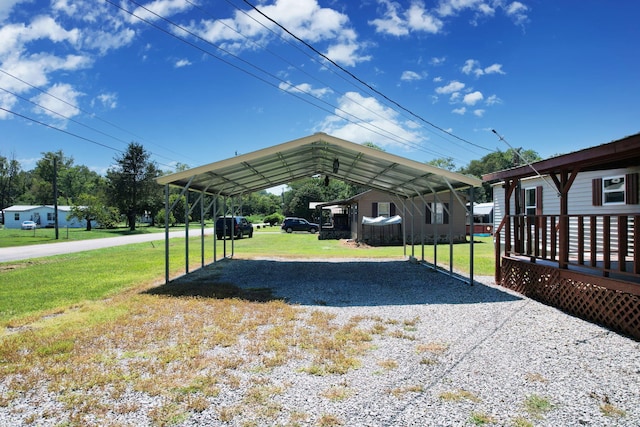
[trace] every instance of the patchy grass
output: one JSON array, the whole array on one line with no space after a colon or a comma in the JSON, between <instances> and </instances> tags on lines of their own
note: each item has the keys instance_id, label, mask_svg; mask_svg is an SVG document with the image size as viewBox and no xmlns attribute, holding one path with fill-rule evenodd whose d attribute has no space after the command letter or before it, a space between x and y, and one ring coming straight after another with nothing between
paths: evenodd
<instances>
[{"instance_id":1,"label":"patchy grass","mask_svg":"<svg viewBox=\"0 0 640 427\"><path fill-rule=\"evenodd\" d=\"M536 394L528 396L525 400L524 405L526 411L531 415L536 418L542 418L544 414L552 410L554 406L552 404L549 399Z\"/></svg>"},{"instance_id":2,"label":"patchy grass","mask_svg":"<svg viewBox=\"0 0 640 427\"><path fill-rule=\"evenodd\" d=\"M492 424L496 423L496 419L493 417L485 413L481 412L473 412L470 417L470 423L474 425L478 425L479 426L487 424Z\"/></svg>"},{"instance_id":3,"label":"patchy grass","mask_svg":"<svg viewBox=\"0 0 640 427\"><path fill-rule=\"evenodd\" d=\"M480 398L473 393L463 389L456 389L458 390L446 391L439 394L439 398L445 401L454 401L456 402L466 400L473 402L479 402Z\"/></svg>"}]
</instances>

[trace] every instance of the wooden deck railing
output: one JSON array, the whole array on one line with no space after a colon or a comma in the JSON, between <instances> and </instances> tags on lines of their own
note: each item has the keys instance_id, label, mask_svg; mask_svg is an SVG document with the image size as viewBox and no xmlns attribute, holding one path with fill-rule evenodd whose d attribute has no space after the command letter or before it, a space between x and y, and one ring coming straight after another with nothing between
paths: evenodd
<instances>
[{"instance_id":1,"label":"wooden deck railing","mask_svg":"<svg viewBox=\"0 0 640 427\"><path fill-rule=\"evenodd\" d=\"M547 261L555 264L562 269L575 268L608 278L613 274L626 280L636 281L640 280L640 214L604 214L604 215L517 215L505 216L494 234L497 254L503 253L507 256L527 257L532 262ZM496 259L496 274L499 275L500 259L499 255Z\"/></svg>"}]
</instances>

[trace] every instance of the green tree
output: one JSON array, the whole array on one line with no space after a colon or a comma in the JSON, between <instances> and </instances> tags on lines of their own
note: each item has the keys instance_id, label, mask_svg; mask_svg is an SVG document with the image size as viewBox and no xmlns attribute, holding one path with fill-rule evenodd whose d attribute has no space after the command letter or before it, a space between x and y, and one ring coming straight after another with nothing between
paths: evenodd
<instances>
[{"instance_id":1,"label":"green tree","mask_svg":"<svg viewBox=\"0 0 640 427\"><path fill-rule=\"evenodd\" d=\"M13 205L21 193L20 186L21 168L19 162L15 158L9 159L3 156L0 156L0 209Z\"/></svg>"},{"instance_id":2,"label":"green tree","mask_svg":"<svg viewBox=\"0 0 640 427\"><path fill-rule=\"evenodd\" d=\"M132 142L121 156L115 158L116 165L107 171L107 178L110 190L109 194L111 204L118 207L126 216L130 231L136 230L136 216L146 210L151 210L152 219L162 205L161 187L154 180L161 174L155 163L149 160L150 155L141 144Z\"/></svg>"},{"instance_id":3,"label":"green tree","mask_svg":"<svg viewBox=\"0 0 640 427\"><path fill-rule=\"evenodd\" d=\"M69 218L75 218L86 221L86 230L91 232L92 226L92 221L99 221L101 215L107 208L102 200L98 196L90 194L83 194L77 197L77 204L71 206L71 213L69 214Z\"/></svg>"},{"instance_id":4,"label":"green tree","mask_svg":"<svg viewBox=\"0 0 640 427\"><path fill-rule=\"evenodd\" d=\"M438 168L447 170L452 171L455 169L455 163L453 158L451 157L443 157L439 158L433 159L432 160L425 162L428 164L432 166L438 167Z\"/></svg>"},{"instance_id":5,"label":"green tree","mask_svg":"<svg viewBox=\"0 0 640 427\"><path fill-rule=\"evenodd\" d=\"M508 169L526 164L526 162L533 162L541 159L538 153L532 150L523 150L521 149L515 150L510 149L505 152L499 151L493 152L486 155L481 160L472 160L467 167L461 169L460 173L473 176L480 178L485 174ZM488 202L492 200L491 187L489 183L483 182L481 189L476 190L476 195L475 200L478 202Z\"/></svg>"},{"instance_id":6,"label":"green tree","mask_svg":"<svg viewBox=\"0 0 640 427\"><path fill-rule=\"evenodd\" d=\"M53 195L54 171L54 158L56 161L57 177L59 178L68 169L73 166L73 158L64 156L62 150L55 152L49 152L41 153L43 157L37 161L36 166L32 172L32 179L30 187L30 192L33 199L33 203L40 205L50 204L54 204ZM59 201L62 197L63 203L66 202L64 193L66 190L59 187L58 189Z\"/></svg>"}]
</instances>

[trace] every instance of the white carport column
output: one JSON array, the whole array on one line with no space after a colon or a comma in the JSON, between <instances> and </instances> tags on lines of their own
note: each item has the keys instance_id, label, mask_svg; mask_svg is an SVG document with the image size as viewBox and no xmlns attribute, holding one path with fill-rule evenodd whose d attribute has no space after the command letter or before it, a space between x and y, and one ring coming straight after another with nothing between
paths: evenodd
<instances>
[{"instance_id":1,"label":"white carport column","mask_svg":"<svg viewBox=\"0 0 640 427\"><path fill-rule=\"evenodd\" d=\"M474 191L474 187L470 187L468 193L469 191L469 202L470 208L469 212L470 246L470 285L473 286L474 284L474 232L473 228L474 220L474 204L475 200Z\"/></svg>"},{"instance_id":2,"label":"white carport column","mask_svg":"<svg viewBox=\"0 0 640 427\"><path fill-rule=\"evenodd\" d=\"M165 184L165 284L169 283L169 211L170 213L169 204L169 184Z\"/></svg>"}]
</instances>

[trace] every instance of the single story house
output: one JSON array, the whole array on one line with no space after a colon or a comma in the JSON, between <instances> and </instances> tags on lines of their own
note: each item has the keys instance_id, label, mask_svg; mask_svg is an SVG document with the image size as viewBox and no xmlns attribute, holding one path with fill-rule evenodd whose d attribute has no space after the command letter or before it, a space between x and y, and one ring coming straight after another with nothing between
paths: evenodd
<instances>
[{"instance_id":1,"label":"single story house","mask_svg":"<svg viewBox=\"0 0 640 427\"><path fill-rule=\"evenodd\" d=\"M55 227L55 207L52 205L15 205L10 207L3 209L5 223L4 224L6 228L15 229L20 229L23 221L34 221L38 227ZM79 220L76 218L68 218L71 212L71 206L58 206L58 227L63 228L81 228L86 227L86 220ZM91 225L96 225L93 221Z\"/></svg>"},{"instance_id":2,"label":"single story house","mask_svg":"<svg viewBox=\"0 0 640 427\"><path fill-rule=\"evenodd\" d=\"M349 238L372 245L390 245L408 243L422 243L431 244L435 241L442 243L466 242L466 231L467 211L459 199L461 195L447 192L403 199L392 194L372 189L359 194L349 199L321 204L320 208L332 208L333 222L336 231L329 228L321 228L319 239L340 238ZM399 221L372 221L376 218L390 218L399 216ZM336 214L336 206L342 210L341 214ZM466 202L466 194L462 196Z\"/></svg>"},{"instance_id":3,"label":"single story house","mask_svg":"<svg viewBox=\"0 0 640 427\"><path fill-rule=\"evenodd\" d=\"M492 184L494 195L494 239L496 246L496 282L500 284L584 318L600 323L640 339L640 161L640 133L619 140L515 168L484 175L483 179Z\"/></svg>"}]
</instances>

